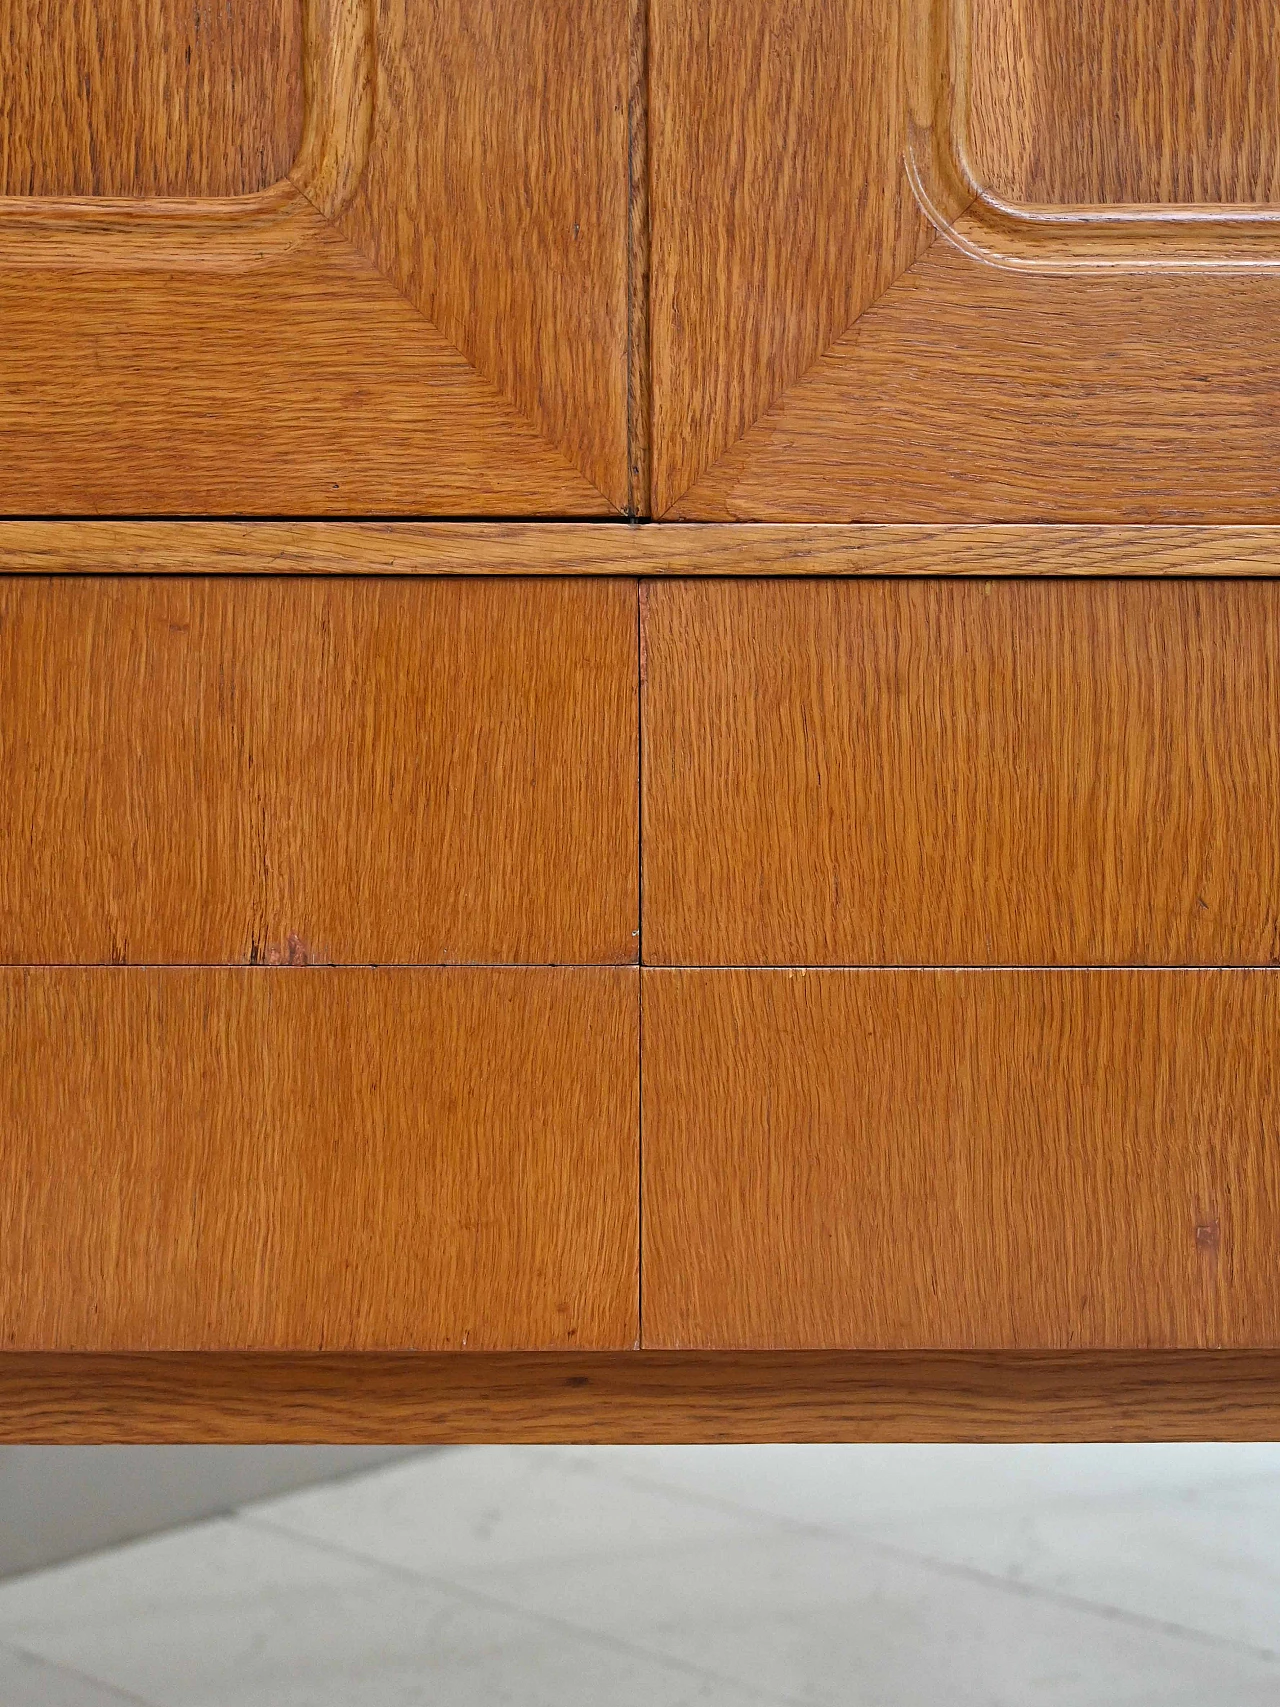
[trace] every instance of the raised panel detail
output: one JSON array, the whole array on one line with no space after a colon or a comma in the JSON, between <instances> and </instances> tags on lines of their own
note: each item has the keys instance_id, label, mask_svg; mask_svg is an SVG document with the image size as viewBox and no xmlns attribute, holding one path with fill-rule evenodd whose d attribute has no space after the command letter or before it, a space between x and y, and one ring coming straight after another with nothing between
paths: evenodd
<instances>
[{"instance_id":1,"label":"raised panel detail","mask_svg":"<svg viewBox=\"0 0 1280 1707\"><path fill-rule=\"evenodd\" d=\"M955 0L973 8L967 132L970 159L980 182L1002 201L1028 204L1280 204L1280 59L1275 50L1275 0Z\"/></svg>"},{"instance_id":2,"label":"raised panel detail","mask_svg":"<svg viewBox=\"0 0 1280 1707\"><path fill-rule=\"evenodd\" d=\"M261 191L286 175L300 147L303 118L302 18L299 0L7 0L0 23L0 197L231 197Z\"/></svg>"}]
</instances>

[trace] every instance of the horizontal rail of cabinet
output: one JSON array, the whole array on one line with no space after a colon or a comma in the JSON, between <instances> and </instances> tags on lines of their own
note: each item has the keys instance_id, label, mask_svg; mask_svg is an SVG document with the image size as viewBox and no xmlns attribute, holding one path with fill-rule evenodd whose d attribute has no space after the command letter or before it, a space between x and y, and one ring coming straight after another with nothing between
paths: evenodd
<instances>
[{"instance_id":1,"label":"horizontal rail of cabinet","mask_svg":"<svg viewBox=\"0 0 1280 1707\"><path fill-rule=\"evenodd\" d=\"M0 1355L0 1442L422 1443L547 1442L1002 1442L1272 1440L1280 1433L1280 1351L1214 1352L1122 1353L778 1353L282 1354Z\"/></svg>"},{"instance_id":2,"label":"horizontal rail of cabinet","mask_svg":"<svg viewBox=\"0 0 1280 1707\"><path fill-rule=\"evenodd\" d=\"M361 520L85 520L0 520L0 573L301 575L726 576L962 575L980 577L1035 576L1280 576L1280 525L1139 526L1028 524L915 525L911 524L371 521Z\"/></svg>"}]
</instances>

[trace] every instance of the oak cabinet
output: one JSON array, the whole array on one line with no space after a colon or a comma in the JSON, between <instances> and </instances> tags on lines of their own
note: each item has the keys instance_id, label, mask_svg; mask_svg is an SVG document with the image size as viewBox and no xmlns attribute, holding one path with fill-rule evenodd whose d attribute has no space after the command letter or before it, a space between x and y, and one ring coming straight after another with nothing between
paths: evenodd
<instances>
[{"instance_id":1,"label":"oak cabinet","mask_svg":"<svg viewBox=\"0 0 1280 1707\"><path fill-rule=\"evenodd\" d=\"M1280 942L1280 74L1270 0L237 0L11 0L0 26L0 1425L6 1438L497 1437L1232 1434L1280 1427L1275 1063Z\"/></svg>"}]
</instances>

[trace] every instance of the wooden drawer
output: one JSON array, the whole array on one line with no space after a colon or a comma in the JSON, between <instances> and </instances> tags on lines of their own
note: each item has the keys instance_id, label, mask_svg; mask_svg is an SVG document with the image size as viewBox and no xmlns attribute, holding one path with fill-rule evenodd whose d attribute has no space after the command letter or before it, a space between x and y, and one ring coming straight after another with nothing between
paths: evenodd
<instances>
[{"instance_id":1,"label":"wooden drawer","mask_svg":"<svg viewBox=\"0 0 1280 1707\"><path fill-rule=\"evenodd\" d=\"M644 971L644 1343L665 1348L1098 1349L1280 1345L1280 1166L1280 973L1268 971Z\"/></svg>"},{"instance_id":2,"label":"wooden drawer","mask_svg":"<svg viewBox=\"0 0 1280 1707\"><path fill-rule=\"evenodd\" d=\"M637 1335L638 1008L635 970L45 968L0 972L0 1121L0 1350L326 1350L629 1347Z\"/></svg>"},{"instance_id":3,"label":"wooden drawer","mask_svg":"<svg viewBox=\"0 0 1280 1707\"><path fill-rule=\"evenodd\" d=\"M0 579L0 763L7 789L0 825L0 961L16 963L242 963L631 962L637 953L636 592L624 582L134 577Z\"/></svg>"},{"instance_id":4,"label":"wooden drawer","mask_svg":"<svg viewBox=\"0 0 1280 1707\"><path fill-rule=\"evenodd\" d=\"M1280 590L1275 581L1124 581L726 581L650 583L645 590L644 791L644 946L648 964L1264 965L1280 959Z\"/></svg>"}]
</instances>

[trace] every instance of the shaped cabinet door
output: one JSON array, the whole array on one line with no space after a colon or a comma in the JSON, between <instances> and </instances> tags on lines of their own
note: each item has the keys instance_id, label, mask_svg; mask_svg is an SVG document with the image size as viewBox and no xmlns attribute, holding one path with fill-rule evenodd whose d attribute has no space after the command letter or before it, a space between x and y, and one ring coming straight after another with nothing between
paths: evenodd
<instances>
[{"instance_id":1,"label":"shaped cabinet door","mask_svg":"<svg viewBox=\"0 0 1280 1707\"><path fill-rule=\"evenodd\" d=\"M630 506L627 446L628 5L622 0L270 0L238 0L212 7L162 0L143 10L100 0L12 0L0 33L0 514L611 514Z\"/></svg>"},{"instance_id":2,"label":"shaped cabinet door","mask_svg":"<svg viewBox=\"0 0 1280 1707\"><path fill-rule=\"evenodd\" d=\"M1272 0L656 0L651 48L655 513L695 519L1170 522L1272 520L1280 496L1280 419L1274 405L1280 349L1280 72Z\"/></svg>"}]
</instances>

